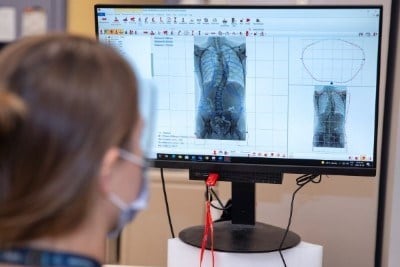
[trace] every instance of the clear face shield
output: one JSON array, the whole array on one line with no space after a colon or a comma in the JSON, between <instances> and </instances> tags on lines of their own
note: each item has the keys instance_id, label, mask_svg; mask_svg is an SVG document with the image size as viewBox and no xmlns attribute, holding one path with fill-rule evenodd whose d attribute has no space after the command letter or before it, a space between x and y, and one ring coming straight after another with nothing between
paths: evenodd
<instances>
[{"instance_id":1,"label":"clear face shield","mask_svg":"<svg viewBox=\"0 0 400 267\"><path fill-rule=\"evenodd\" d=\"M140 114L144 123L141 135L140 145L143 152L143 158L136 155L124 149L119 149L119 157L141 168L141 173L140 177L141 181L140 189L136 199L129 203L124 202L120 197L113 193L109 194L109 199L114 205L120 209L120 213L115 228L110 231L108 235L109 238L116 238L120 233L126 224L130 223L135 217L138 212L146 208L148 204L149 194L147 172L148 167L150 166L147 159L150 158L153 152L153 141L155 137L155 133L153 129L155 117L155 104L157 99L156 88L150 81L144 81L140 80L138 88L139 97L138 100Z\"/></svg>"},{"instance_id":2,"label":"clear face shield","mask_svg":"<svg viewBox=\"0 0 400 267\"><path fill-rule=\"evenodd\" d=\"M152 81L148 80L141 80L139 83L139 107L141 116L144 122L144 126L142 132L140 143L143 154L145 159L153 158L154 148L154 140L156 140L156 133L154 128L157 117L156 111L157 97L157 90L155 85Z\"/></svg>"}]
</instances>

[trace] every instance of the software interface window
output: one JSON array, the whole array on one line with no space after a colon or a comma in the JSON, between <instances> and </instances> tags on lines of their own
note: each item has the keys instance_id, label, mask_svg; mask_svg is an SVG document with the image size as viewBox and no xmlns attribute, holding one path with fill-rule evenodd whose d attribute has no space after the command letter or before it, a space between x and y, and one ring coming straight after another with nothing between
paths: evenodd
<instances>
[{"instance_id":1,"label":"software interface window","mask_svg":"<svg viewBox=\"0 0 400 267\"><path fill-rule=\"evenodd\" d=\"M379 31L379 9L373 9L310 9L234 10L228 15L217 9L198 9L194 8L161 10L146 8L135 9L97 8L99 41L111 44L127 57L145 79L153 80L158 87L155 153L168 153L172 147L175 154L212 155L275 158L323 159L325 154L332 160L369 162L373 160L378 55Z\"/></svg>"}]
</instances>

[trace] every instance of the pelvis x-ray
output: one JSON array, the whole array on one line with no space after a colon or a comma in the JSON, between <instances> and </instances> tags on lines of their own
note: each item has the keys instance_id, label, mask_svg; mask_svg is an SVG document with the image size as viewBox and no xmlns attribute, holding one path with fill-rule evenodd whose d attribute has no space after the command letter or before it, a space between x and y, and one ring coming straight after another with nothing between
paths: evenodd
<instances>
[{"instance_id":1,"label":"pelvis x-ray","mask_svg":"<svg viewBox=\"0 0 400 267\"><path fill-rule=\"evenodd\" d=\"M314 147L320 147L343 148L345 147L345 130L346 108L346 99L347 95L345 86L329 86L316 86L314 94L314 134L313 143Z\"/></svg>"},{"instance_id":2,"label":"pelvis x-ray","mask_svg":"<svg viewBox=\"0 0 400 267\"><path fill-rule=\"evenodd\" d=\"M196 120L196 137L202 139L239 140L245 140L246 135L245 108L245 66L246 60L245 37L195 37L194 56L196 87L196 93L198 98Z\"/></svg>"}]
</instances>

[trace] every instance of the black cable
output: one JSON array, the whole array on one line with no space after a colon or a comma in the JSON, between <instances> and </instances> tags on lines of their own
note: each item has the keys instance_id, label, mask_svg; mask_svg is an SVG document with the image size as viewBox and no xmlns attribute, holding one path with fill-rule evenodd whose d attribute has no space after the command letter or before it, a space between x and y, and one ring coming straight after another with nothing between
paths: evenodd
<instances>
[{"instance_id":1,"label":"black cable","mask_svg":"<svg viewBox=\"0 0 400 267\"><path fill-rule=\"evenodd\" d=\"M213 189L214 188L210 188L210 190L212 194L216 199L218 202L220 206L221 207L218 207L211 203L209 204L214 208L216 208L214 209L225 211L223 210L228 210L232 205L230 204L226 206L224 206L224 205L216 193Z\"/></svg>"},{"instance_id":2,"label":"black cable","mask_svg":"<svg viewBox=\"0 0 400 267\"><path fill-rule=\"evenodd\" d=\"M170 229L172 238L175 238L175 236L172 222L171 217L169 205L166 190L166 186L164 176L163 168L160 168L161 179L162 181L162 185L164 197L168 219Z\"/></svg>"},{"instance_id":3,"label":"black cable","mask_svg":"<svg viewBox=\"0 0 400 267\"><path fill-rule=\"evenodd\" d=\"M282 239L278 250L284 266L287 267L286 262L283 256L282 252L282 248L288 233L291 225L293 212L294 204L295 197L298 191L310 182L315 183L320 183L322 179L322 175L316 174L308 174L300 176L296 180L296 182L298 186L298 188L293 192L290 206L290 210L288 222L284 235ZM318 177L320 177L316 180L314 179Z\"/></svg>"}]
</instances>

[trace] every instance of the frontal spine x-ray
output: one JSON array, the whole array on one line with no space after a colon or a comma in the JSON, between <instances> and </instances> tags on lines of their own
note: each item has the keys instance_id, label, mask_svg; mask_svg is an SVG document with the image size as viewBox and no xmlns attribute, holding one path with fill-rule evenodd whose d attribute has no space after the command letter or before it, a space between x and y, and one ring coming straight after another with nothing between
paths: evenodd
<instances>
[{"instance_id":1,"label":"frontal spine x-ray","mask_svg":"<svg viewBox=\"0 0 400 267\"><path fill-rule=\"evenodd\" d=\"M198 95L196 122L196 137L202 139L237 140L245 140L246 136L245 105L245 66L246 60L245 37L195 37L194 56L196 87L197 97Z\"/></svg>"},{"instance_id":2,"label":"frontal spine x-ray","mask_svg":"<svg viewBox=\"0 0 400 267\"><path fill-rule=\"evenodd\" d=\"M345 148L345 126L346 104L346 98L347 96L346 87L342 86L335 86L329 85L327 86L316 86L314 93L314 106L315 110L314 127L314 134L313 143L314 147L320 147Z\"/></svg>"}]
</instances>

